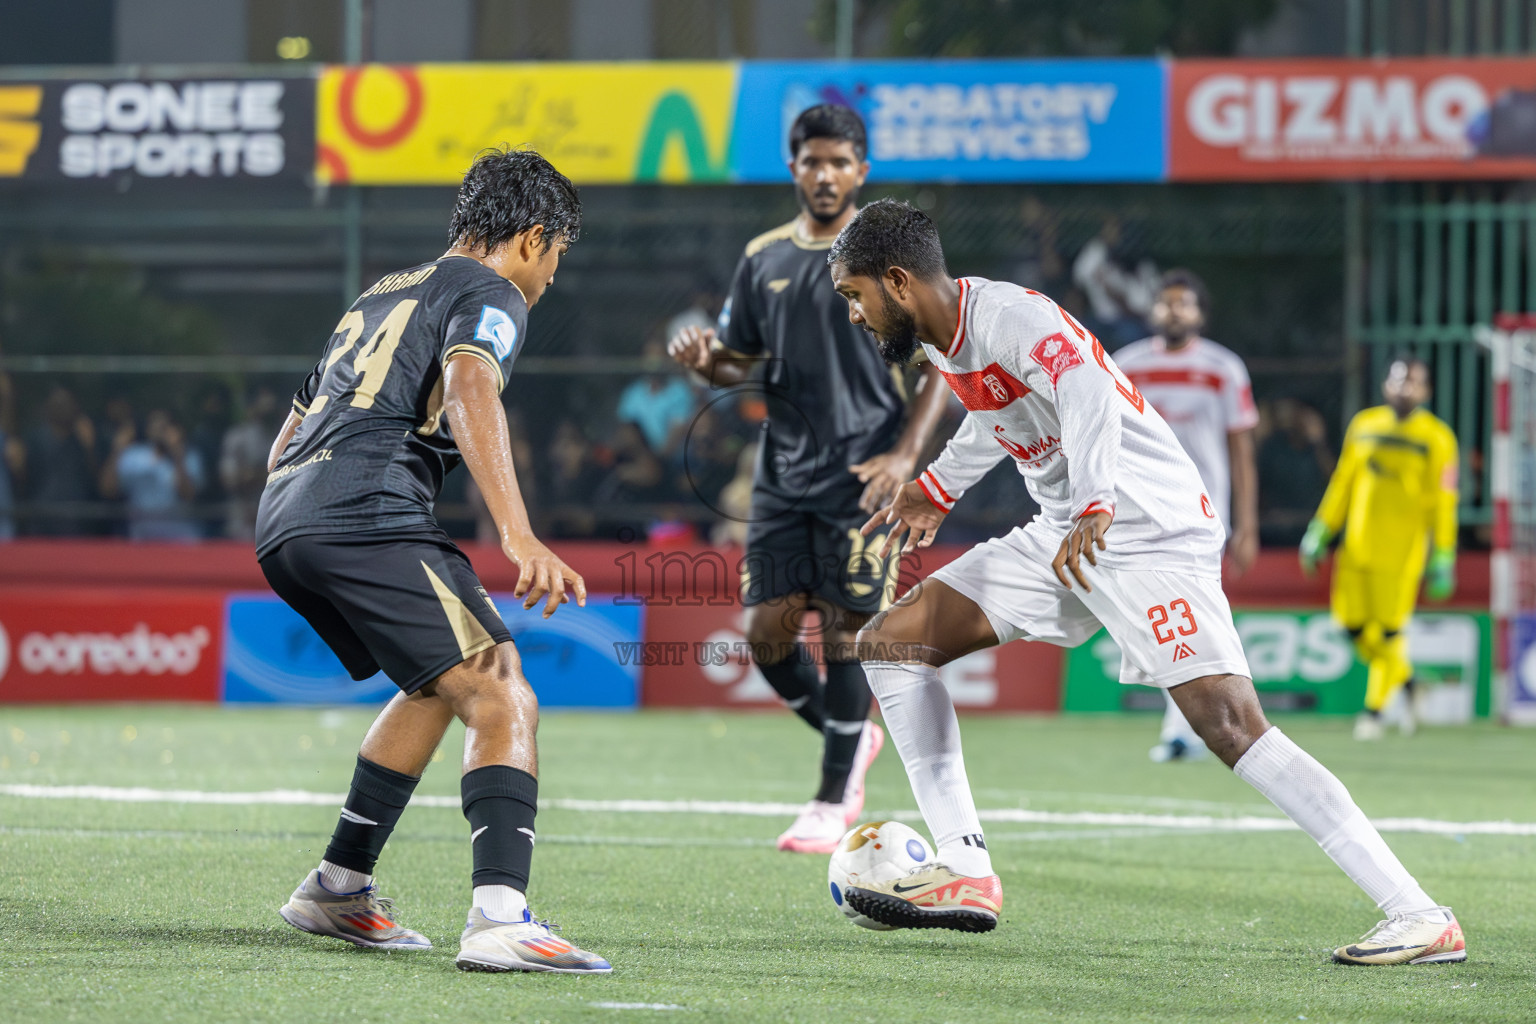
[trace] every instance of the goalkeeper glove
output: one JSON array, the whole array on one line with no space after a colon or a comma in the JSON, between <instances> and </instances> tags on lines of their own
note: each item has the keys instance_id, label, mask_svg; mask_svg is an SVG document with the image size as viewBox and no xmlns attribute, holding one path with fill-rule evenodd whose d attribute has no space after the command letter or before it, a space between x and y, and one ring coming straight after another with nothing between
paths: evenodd
<instances>
[{"instance_id":1,"label":"goalkeeper glove","mask_svg":"<svg viewBox=\"0 0 1536 1024\"><path fill-rule=\"evenodd\" d=\"M1454 549L1436 549L1431 555L1428 564L1426 594L1431 600L1442 601L1451 597L1455 589L1455 565L1456 553Z\"/></svg>"},{"instance_id":2,"label":"goalkeeper glove","mask_svg":"<svg viewBox=\"0 0 1536 1024\"><path fill-rule=\"evenodd\" d=\"M1320 518L1313 518L1309 525L1300 546L1300 560L1303 573L1309 576L1314 573L1318 564L1326 553L1332 534L1327 525Z\"/></svg>"}]
</instances>

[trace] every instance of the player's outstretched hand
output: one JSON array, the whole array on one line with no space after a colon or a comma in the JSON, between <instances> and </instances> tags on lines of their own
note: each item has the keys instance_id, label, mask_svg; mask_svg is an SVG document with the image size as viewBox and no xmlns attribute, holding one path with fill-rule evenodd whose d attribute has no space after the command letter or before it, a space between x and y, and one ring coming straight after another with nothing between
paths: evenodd
<instances>
[{"instance_id":1,"label":"player's outstretched hand","mask_svg":"<svg viewBox=\"0 0 1536 1024\"><path fill-rule=\"evenodd\" d=\"M523 609L530 609L543 598L545 604L542 617L548 619L560 605L569 602L568 592L574 595L579 606L585 607L587 592L583 578L567 565L542 543L530 537L522 543L502 545L504 552L519 568L519 576L513 595L521 599Z\"/></svg>"},{"instance_id":2,"label":"player's outstretched hand","mask_svg":"<svg viewBox=\"0 0 1536 1024\"><path fill-rule=\"evenodd\" d=\"M930 546L946 514L934 506L927 498L915 480L902 484L896 491L890 505L876 511L861 529L861 534L867 536L885 524L892 527L878 553L880 558L884 558L906 537L905 543L900 546L901 553L906 554Z\"/></svg>"},{"instance_id":3,"label":"player's outstretched hand","mask_svg":"<svg viewBox=\"0 0 1536 1024\"><path fill-rule=\"evenodd\" d=\"M1109 512L1099 511L1080 517L1063 540L1052 562L1052 568L1063 585L1070 590L1072 585L1067 575L1067 569L1087 593L1092 591L1092 587L1082 574L1080 561L1084 556L1090 564L1097 566L1095 547L1101 551L1106 549L1105 533L1113 521Z\"/></svg>"},{"instance_id":4,"label":"player's outstretched hand","mask_svg":"<svg viewBox=\"0 0 1536 1024\"><path fill-rule=\"evenodd\" d=\"M859 503L860 510L871 514L888 502L905 481L912 479L916 464L916 457L892 450L875 456L863 462L849 466L849 471L866 485Z\"/></svg>"},{"instance_id":5,"label":"player's outstretched hand","mask_svg":"<svg viewBox=\"0 0 1536 1024\"><path fill-rule=\"evenodd\" d=\"M711 353L712 343L717 333L712 329L702 329L696 326L689 326L684 328L668 342L668 353L670 357L684 367L706 375L710 372L713 357Z\"/></svg>"}]
</instances>

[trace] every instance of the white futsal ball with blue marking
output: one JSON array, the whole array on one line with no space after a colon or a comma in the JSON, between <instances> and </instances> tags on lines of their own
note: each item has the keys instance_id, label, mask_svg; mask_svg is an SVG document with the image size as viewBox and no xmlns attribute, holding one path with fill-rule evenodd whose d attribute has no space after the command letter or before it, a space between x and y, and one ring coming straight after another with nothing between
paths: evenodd
<instances>
[{"instance_id":1,"label":"white futsal ball with blue marking","mask_svg":"<svg viewBox=\"0 0 1536 1024\"><path fill-rule=\"evenodd\" d=\"M855 911L847 904L844 894L846 888L864 883L894 881L907 875L912 869L932 861L935 855L927 841L911 827L896 821L881 821L857 825L842 838L830 859L828 878L832 901L844 916L859 926L874 930L891 930L891 926L877 922Z\"/></svg>"}]
</instances>

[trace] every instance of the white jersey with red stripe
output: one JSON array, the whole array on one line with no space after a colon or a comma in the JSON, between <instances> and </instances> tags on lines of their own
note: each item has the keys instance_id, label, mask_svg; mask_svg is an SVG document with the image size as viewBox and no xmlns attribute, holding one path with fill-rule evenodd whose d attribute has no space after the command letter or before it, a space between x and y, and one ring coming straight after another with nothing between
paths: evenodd
<instances>
[{"instance_id":1,"label":"white jersey with red stripe","mask_svg":"<svg viewBox=\"0 0 1536 1024\"><path fill-rule=\"evenodd\" d=\"M1247 370L1240 356L1209 339L1197 338L1180 348L1170 349L1163 337L1151 337L1123 347L1113 357L1130 381L1159 412L1198 469L1221 521L1230 529L1231 474L1228 434L1254 429L1258 421Z\"/></svg>"},{"instance_id":2,"label":"white jersey with red stripe","mask_svg":"<svg viewBox=\"0 0 1536 1024\"><path fill-rule=\"evenodd\" d=\"M1047 296L1015 285L972 277L961 280L960 314L954 335L946 348L924 344L925 352L969 411L958 433L917 481L936 506L946 511L1002 458L1011 457L1041 511L1027 529L1063 536L1075 520L1092 511L1109 511L1114 518L1099 562L1111 568L1182 571L1219 580L1224 534L1196 468L1160 415L1131 384L1091 334Z\"/></svg>"}]
</instances>

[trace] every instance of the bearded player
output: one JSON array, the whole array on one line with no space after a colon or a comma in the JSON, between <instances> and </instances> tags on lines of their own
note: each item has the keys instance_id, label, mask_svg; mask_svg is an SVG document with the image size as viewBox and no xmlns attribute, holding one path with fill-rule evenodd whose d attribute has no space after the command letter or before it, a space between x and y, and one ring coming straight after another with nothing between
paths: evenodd
<instances>
[{"instance_id":1,"label":"bearded player","mask_svg":"<svg viewBox=\"0 0 1536 1024\"><path fill-rule=\"evenodd\" d=\"M948 276L936 228L924 213L902 203L884 199L864 209L838 237L828 256L834 283L848 301L850 319L872 332L885 359L902 363L920 343L969 411L965 423L937 460L869 520L866 528L892 526L887 545L906 537L903 552L928 546L957 499L999 461L1010 454L1042 512L1026 525L977 547L929 577L859 633L860 655L938 851L935 861L896 881L848 889L847 901L860 913L890 925L984 931L995 928L1002 898L966 777L957 718L938 668L973 651L1024 638L1076 647L1104 626L1123 651L1121 682L1164 686L1212 752L1310 834L1388 916L1369 935L1333 954L1341 963L1390 964L1465 960L1465 942L1453 914L1426 896L1335 776L1264 719L1219 581L1225 536L1194 466L1162 419L1080 324L1044 295L1010 284Z\"/></svg>"},{"instance_id":2,"label":"bearded player","mask_svg":"<svg viewBox=\"0 0 1536 1024\"><path fill-rule=\"evenodd\" d=\"M271 588L310 623L356 680L383 670L400 689L365 736L340 819L318 869L311 871L279 912L293 927L370 948L430 950L427 938L398 924L371 877L377 860L449 724L457 717L466 727L461 794L472 850L472 903L456 963L462 970L607 973L610 963L556 936L530 913L526 899L537 801L536 702L510 634L466 558L437 525L432 509L446 473L464 461L487 502L505 553L520 569L515 592L526 610L542 599L546 618L572 594L584 606L585 582L533 535L516 479L501 392L526 337L528 312L552 281L561 257L578 236L582 209L574 185L534 151L514 150L483 153L464 177L452 217L449 250L437 260L383 278L356 300L326 344L324 355L301 387L273 448L256 526L257 557Z\"/></svg>"},{"instance_id":3,"label":"bearded player","mask_svg":"<svg viewBox=\"0 0 1536 1024\"><path fill-rule=\"evenodd\" d=\"M1302 567L1309 576L1324 556L1331 538L1344 533L1332 579L1331 601L1333 617L1352 636L1358 656L1369 666L1365 708L1356 721L1354 735L1357 740L1377 740L1384 734L1383 711L1414 674L1404 631L1415 606L1428 557L1427 597L1446 600L1454 591L1458 501L1458 447L1452 428L1423 407L1432 393L1427 365L1414 357L1395 358L1381 387L1386 404L1362 410L1348 425L1340 460L1301 546ZM1413 710L1404 707L1397 719L1404 732L1414 731Z\"/></svg>"},{"instance_id":4,"label":"bearded player","mask_svg":"<svg viewBox=\"0 0 1536 1024\"><path fill-rule=\"evenodd\" d=\"M881 607L893 585L897 560L875 555L881 538L866 541L859 527L910 475L942 412L944 389L935 372L926 370L904 428L906 404L899 379L849 321L826 273L825 252L854 214L858 191L868 173L865 127L855 110L822 104L800 113L789 134L790 167L801 209L798 218L751 241L739 263L718 331L685 328L668 346L673 358L715 385L741 385L760 364L768 412L755 471L745 557L746 631L757 667L785 703L823 737L820 785L814 797L778 840L779 850L828 854L863 809L864 776L885 740L880 728L867 720L871 702L868 685L854 649L855 632ZM797 640L811 610L818 611L827 671L823 686L814 657Z\"/></svg>"},{"instance_id":5,"label":"bearded player","mask_svg":"<svg viewBox=\"0 0 1536 1024\"><path fill-rule=\"evenodd\" d=\"M1258 552L1257 479L1253 434L1258 422L1248 372L1240 356L1202 335L1209 308L1209 296L1201 279L1188 270L1171 270L1165 274L1150 317L1157 334L1119 349L1113 358L1130 381L1158 411L1198 470L1215 511L1227 534L1226 569L1235 579L1252 566ZM1158 744L1150 750L1151 759L1160 762L1203 757L1206 748L1164 689L1165 712Z\"/></svg>"}]
</instances>

